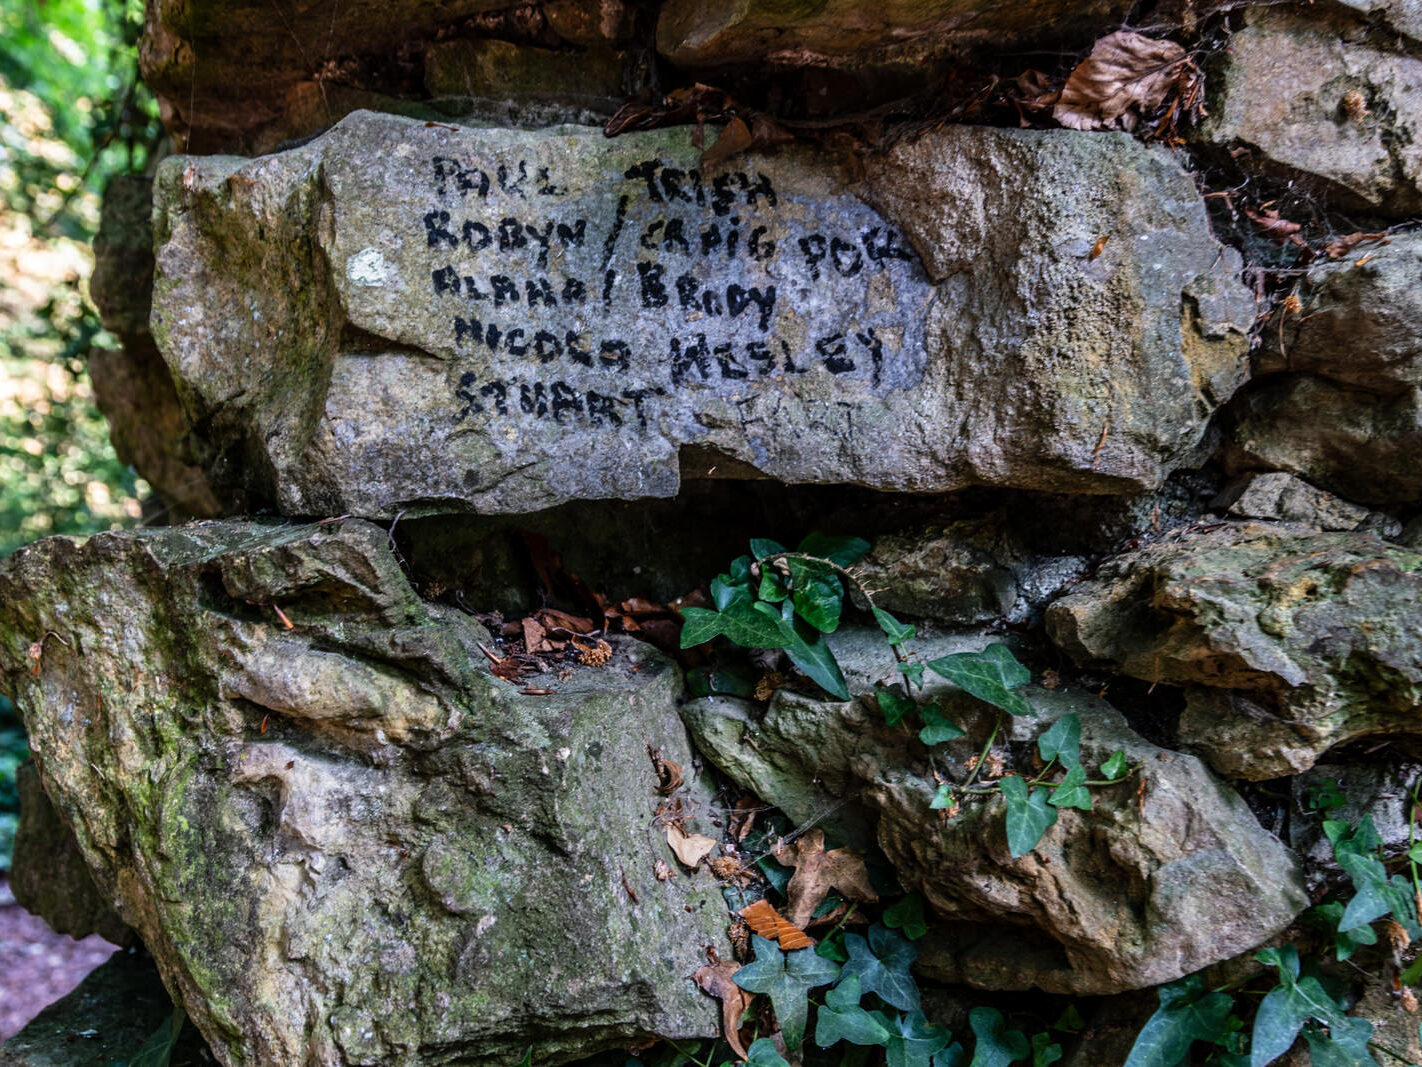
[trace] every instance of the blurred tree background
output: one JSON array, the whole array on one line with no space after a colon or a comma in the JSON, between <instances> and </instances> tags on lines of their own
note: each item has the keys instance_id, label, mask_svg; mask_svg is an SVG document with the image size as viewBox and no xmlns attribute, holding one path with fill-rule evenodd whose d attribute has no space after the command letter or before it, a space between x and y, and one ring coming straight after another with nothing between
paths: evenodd
<instances>
[{"instance_id":1,"label":"blurred tree background","mask_svg":"<svg viewBox=\"0 0 1422 1067\"><path fill-rule=\"evenodd\" d=\"M162 139L156 104L137 78L137 43L143 17L142 0L9 0L0 7L0 334L0 557L37 538L53 534L84 534L138 523L144 484L114 456L106 422L95 406L86 370L88 354L96 347L117 347L117 340L104 330L87 294L91 241L98 227L100 192L115 173L147 170ZM26 754L23 731L10 703L0 695L0 869L8 868L16 811L14 769Z\"/></svg>"}]
</instances>

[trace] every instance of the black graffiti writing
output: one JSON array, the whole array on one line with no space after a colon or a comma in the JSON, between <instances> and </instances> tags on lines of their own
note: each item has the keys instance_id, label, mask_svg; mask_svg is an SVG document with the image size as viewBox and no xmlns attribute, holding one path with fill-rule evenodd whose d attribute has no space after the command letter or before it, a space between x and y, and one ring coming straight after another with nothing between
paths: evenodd
<instances>
[{"instance_id":1,"label":"black graffiti writing","mask_svg":"<svg viewBox=\"0 0 1422 1067\"><path fill-rule=\"evenodd\" d=\"M650 400L667 394L662 388L607 390L579 389L562 380L530 380L495 377L483 381L476 372L464 372L455 389L455 397L462 405L452 421L457 426L473 415L486 413L505 417L518 415L565 424L581 419L594 426L622 427L627 418L634 418L644 430L651 415Z\"/></svg>"}]
</instances>

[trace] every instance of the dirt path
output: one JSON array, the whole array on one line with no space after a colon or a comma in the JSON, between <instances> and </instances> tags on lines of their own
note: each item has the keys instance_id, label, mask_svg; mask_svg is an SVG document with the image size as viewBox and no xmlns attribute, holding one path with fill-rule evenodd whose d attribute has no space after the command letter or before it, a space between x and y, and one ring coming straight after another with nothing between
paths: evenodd
<instances>
[{"instance_id":1,"label":"dirt path","mask_svg":"<svg viewBox=\"0 0 1422 1067\"><path fill-rule=\"evenodd\" d=\"M46 1006L70 992L87 974L111 955L117 947L95 935L80 941L53 933L46 924L17 905L5 879L0 878L0 958L6 962L0 969L0 1041L11 1037Z\"/></svg>"}]
</instances>

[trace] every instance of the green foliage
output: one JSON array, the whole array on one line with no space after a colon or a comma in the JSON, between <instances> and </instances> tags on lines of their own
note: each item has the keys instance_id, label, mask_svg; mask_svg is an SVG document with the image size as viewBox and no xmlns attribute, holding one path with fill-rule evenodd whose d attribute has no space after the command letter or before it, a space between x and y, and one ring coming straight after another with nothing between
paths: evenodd
<instances>
[{"instance_id":1,"label":"green foliage","mask_svg":"<svg viewBox=\"0 0 1422 1067\"><path fill-rule=\"evenodd\" d=\"M1346 1053L1352 1063L1365 1063L1371 1058L1367 1046L1373 1028L1367 1021L1346 1016L1344 1007L1329 994L1316 976L1301 973L1300 959L1296 948L1291 943L1278 948L1268 948L1254 955L1256 960L1276 968L1280 983L1266 995L1256 1014L1250 1046L1250 1067L1264 1067L1289 1050L1306 1022L1313 1020L1329 1027L1327 1043L1334 1045L1339 1053Z\"/></svg>"},{"instance_id":2,"label":"green foliage","mask_svg":"<svg viewBox=\"0 0 1422 1067\"><path fill-rule=\"evenodd\" d=\"M928 928L923 908L923 899L920 894L913 892L906 895L893 905L884 910L882 920L886 927L899 930L910 940L916 940L927 933Z\"/></svg>"},{"instance_id":3,"label":"green foliage","mask_svg":"<svg viewBox=\"0 0 1422 1067\"><path fill-rule=\"evenodd\" d=\"M839 967L808 948L785 953L773 942L754 935L753 940L755 960L737 970L733 979L739 987L749 992L762 993L768 996L775 1010L786 1045L792 1049L798 1048L806 1031L808 1012L808 994L811 989L834 981L839 974Z\"/></svg>"},{"instance_id":4,"label":"green foliage","mask_svg":"<svg viewBox=\"0 0 1422 1067\"><path fill-rule=\"evenodd\" d=\"M1076 768L1080 766L1080 747L1081 729L1079 717L1074 713L1069 713L1061 718L1039 736L1037 743L1039 754L1045 762L1059 761L1068 768Z\"/></svg>"},{"instance_id":5,"label":"green foliage","mask_svg":"<svg viewBox=\"0 0 1422 1067\"><path fill-rule=\"evenodd\" d=\"M1143 1027L1128 1056L1125 1067L1176 1067L1186 1061L1196 1041L1218 1043L1231 1032L1228 1024L1233 1008L1233 998L1226 993L1208 991L1200 975L1190 975L1158 989L1159 1007Z\"/></svg>"},{"instance_id":6,"label":"green foliage","mask_svg":"<svg viewBox=\"0 0 1422 1067\"><path fill-rule=\"evenodd\" d=\"M1016 689L1030 681L1030 672L1020 664L1005 645L994 643L979 653L957 653L928 662L928 668L972 695L1015 716L1031 716L1032 708Z\"/></svg>"},{"instance_id":7,"label":"green foliage","mask_svg":"<svg viewBox=\"0 0 1422 1067\"><path fill-rule=\"evenodd\" d=\"M1048 828L1056 823L1059 812L1048 803L1049 791L1044 787L1029 788L1025 780L1017 776L1009 776L1000 780L999 785L1007 805L1006 830L1010 854L1014 858L1019 858L1034 849Z\"/></svg>"},{"instance_id":8,"label":"green foliage","mask_svg":"<svg viewBox=\"0 0 1422 1067\"><path fill-rule=\"evenodd\" d=\"M975 1052L970 1067L1005 1067L1020 1060L1026 1059L1031 1053L1031 1046L1025 1034L1018 1030L1007 1030L1006 1021L1001 1012L991 1007L976 1007L969 1012L970 1025L976 1038Z\"/></svg>"},{"instance_id":9,"label":"green foliage","mask_svg":"<svg viewBox=\"0 0 1422 1067\"><path fill-rule=\"evenodd\" d=\"M715 609L688 608L683 611L682 648L690 648L723 636L739 646L755 649L783 649L797 668L838 699L849 699L848 687L824 636L839 628L845 590L841 574L868 550L868 543L856 538L835 538L811 533L793 553L773 541L758 539L750 541L753 556L741 556L710 584Z\"/></svg>"},{"instance_id":10,"label":"green foliage","mask_svg":"<svg viewBox=\"0 0 1422 1067\"><path fill-rule=\"evenodd\" d=\"M860 978L855 974L845 974L834 988L827 992L824 1005L818 1010L815 1040L820 1047L829 1047L842 1041L861 1046L887 1045L891 1033L878 1016L872 1015L860 1005L861 995Z\"/></svg>"},{"instance_id":11,"label":"green foliage","mask_svg":"<svg viewBox=\"0 0 1422 1067\"><path fill-rule=\"evenodd\" d=\"M878 923L870 927L868 940L857 934L847 934L843 940L850 959L844 966L844 974L857 976L863 990L877 995L888 1004L905 1011L917 1010L920 1006L918 987L909 970L919 951L908 939Z\"/></svg>"}]
</instances>

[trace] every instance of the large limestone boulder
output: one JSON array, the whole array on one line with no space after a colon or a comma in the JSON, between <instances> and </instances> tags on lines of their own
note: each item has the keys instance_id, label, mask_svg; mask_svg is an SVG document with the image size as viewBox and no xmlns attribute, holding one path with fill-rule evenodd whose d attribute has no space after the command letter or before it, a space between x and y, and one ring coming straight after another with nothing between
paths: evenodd
<instances>
[{"instance_id":1,"label":"large limestone boulder","mask_svg":"<svg viewBox=\"0 0 1422 1067\"><path fill-rule=\"evenodd\" d=\"M1299 311L1277 310L1280 321L1264 330L1264 344L1254 361L1259 384L1240 400L1231 415L1229 437L1223 452L1227 466L1236 470L1271 468L1296 474L1353 500L1380 506L1411 507L1422 495L1422 473L1412 461L1422 442L1422 237L1411 233L1392 236L1386 242L1362 245L1346 259L1313 267L1298 286Z\"/></svg>"},{"instance_id":2,"label":"large limestone boulder","mask_svg":"<svg viewBox=\"0 0 1422 1067\"><path fill-rule=\"evenodd\" d=\"M968 731L964 737L928 751L906 727L891 728L862 702L824 702L780 690L759 720L745 702L705 697L682 710L699 748L730 776L799 820L815 820L851 843L879 845L905 887L922 893L938 916L916 969L926 977L991 989L1028 989L1080 995L1112 993L1166 982L1255 947L1286 927L1308 904L1296 858L1261 827L1243 800L1193 756L1166 751L1139 738L1117 710L1081 691L1028 689L1035 717L1014 720L993 753L1010 768L1031 769L1036 736L1062 716L1074 712L1081 722L1082 759L1092 773L1118 748L1138 770L1128 783L1094 791L1092 811L1065 809L1034 850L1015 860L1007 849L1004 800L966 801L950 819L929 808L940 775L961 782L968 760L983 744L993 719L981 705L941 682L930 682L923 694ZM849 630L831 639L853 690L863 691L892 664L879 637ZM921 658L983 645L982 638L930 636L915 647Z\"/></svg>"},{"instance_id":3,"label":"large limestone boulder","mask_svg":"<svg viewBox=\"0 0 1422 1067\"><path fill-rule=\"evenodd\" d=\"M1188 704L1179 724L1180 740L1230 778L1264 779L1306 771L1328 748L1355 737L1376 734L1416 738L1422 704L1422 649L1416 624L1422 605L1422 555L1361 533L1324 533L1282 525L1248 522L1222 524L1120 555L1047 609L1048 633L1078 663L1103 666L1146 681L1187 687Z\"/></svg>"},{"instance_id":4,"label":"large limestone boulder","mask_svg":"<svg viewBox=\"0 0 1422 1067\"><path fill-rule=\"evenodd\" d=\"M38 542L0 564L0 679L23 713L42 777L101 887L154 954L163 976L223 1063L341 1064L515 1062L531 1047L536 1061L554 1063L649 1036L714 1034L717 1010L687 978L723 940L726 914L714 885L686 876L659 881L653 864L673 859L652 819L661 798L647 746L690 769L691 759L674 704L681 685L675 668L645 645L619 642L609 663L508 683L487 672L488 633L462 613L422 604L404 580L382 529L350 522L310 525L236 523ZM683 796L691 811L705 810L706 793L694 782Z\"/></svg>"},{"instance_id":5,"label":"large limestone boulder","mask_svg":"<svg viewBox=\"0 0 1422 1067\"><path fill-rule=\"evenodd\" d=\"M1195 185L1171 159L1122 135L951 127L882 156L859 185L847 184L838 162L805 148L703 168L686 128L608 139L581 129L475 130L359 112L304 148L256 159L176 157L158 175L153 330L218 477L256 491L284 513L392 516L407 509L526 513L573 499L671 497L680 486L679 461L793 482L847 482L885 490L933 491L982 484L1093 493L1147 490L1192 456L1211 412L1242 384L1253 300L1233 275L1239 260L1212 239Z\"/></svg>"},{"instance_id":6,"label":"large limestone boulder","mask_svg":"<svg viewBox=\"0 0 1422 1067\"><path fill-rule=\"evenodd\" d=\"M1397 34L1370 30L1365 23L1349 17L1329 17L1324 6L1256 5L1244 11L1244 27L1233 35L1219 59L1211 93L1210 116L1201 129L1202 138L1243 154L1241 162L1276 176L1311 179L1341 206L1403 217L1422 210L1422 59L1403 48ZM1405 20L1416 31L1416 4L1357 2L1348 6L1411 10Z\"/></svg>"}]
</instances>

